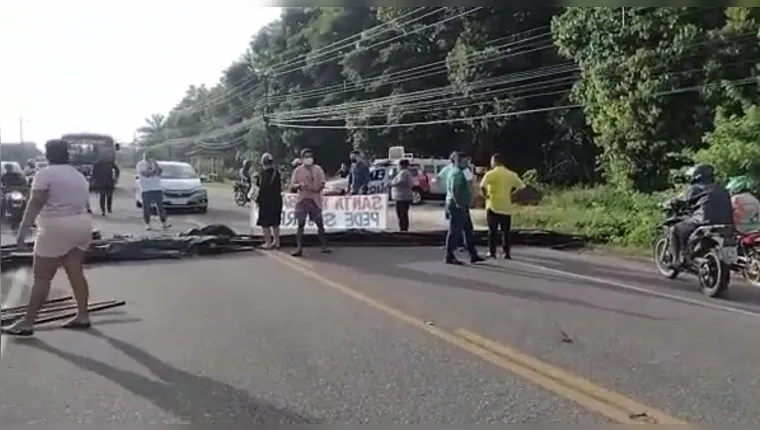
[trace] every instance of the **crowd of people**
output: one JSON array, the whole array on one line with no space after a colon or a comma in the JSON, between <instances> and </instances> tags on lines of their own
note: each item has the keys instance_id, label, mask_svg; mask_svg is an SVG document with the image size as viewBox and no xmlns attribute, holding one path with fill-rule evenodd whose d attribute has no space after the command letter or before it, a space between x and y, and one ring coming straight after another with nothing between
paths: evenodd
<instances>
[{"instance_id":1,"label":"crowd of people","mask_svg":"<svg viewBox=\"0 0 760 430\"><path fill-rule=\"evenodd\" d=\"M497 250L499 243L502 251L501 258L511 259L509 240L513 207L512 197L515 192L525 188L525 184L516 173L505 167L503 157L499 154L494 154L491 160L491 168L483 177L479 184L475 183L468 157L455 151L450 158L450 164L438 174L438 179L447 185L444 210L448 225L445 260L447 264L463 264L456 257L456 251L463 247L470 255L470 263L485 261L477 252L473 235L474 228L470 212L478 190L485 199L488 229L488 257L498 259ZM288 190L296 195L295 215L297 222L296 236L297 246L292 255L298 257L303 256L303 235L306 224L310 220L315 224L323 252L328 253L322 213L322 194L326 181L325 171L315 162L312 150L307 148L301 151L300 158L296 159ZM270 154L263 154L260 164L261 171L254 176L254 166L250 160L245 160L240 171L240 181L253 190L250 197L257 205L257 225L262 228L266 249L280 248L279 229L283 204L282 195L282 182ZM399 232L409 232L414 182L408 158L398 161L398 172L390 181L390 194L395 206ZM338 176L348 179L346 191L349 195L367 194L370 180L370 165L358 151L350 153L350 167L344 163L338 171Z\"/></svg>"}]
</instances>

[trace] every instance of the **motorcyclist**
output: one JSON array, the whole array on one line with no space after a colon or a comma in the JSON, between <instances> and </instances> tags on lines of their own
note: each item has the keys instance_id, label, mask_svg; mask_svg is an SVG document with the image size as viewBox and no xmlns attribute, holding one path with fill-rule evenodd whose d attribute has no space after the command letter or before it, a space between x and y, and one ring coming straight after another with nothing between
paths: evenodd
<instances>
[{"instance_id":1,"label":"motorcyclist","mask_svg":"<svg viewBox=\"0 0 760 430\"><path fill-rule=\"evenodd\" d=\"M36 172L36 164L34 160L35 159L28 159L25 167L24 172L27 176L31 176L35 174Z\"/></svg>"},{"instance_id":2,"label":"motorcyclist","mask_svg":"<svg viewBox=\"0 0 760 430\"><path fill-rule=\"evenodd\" d=\"M0 178L0 183L3 189L9 189L7 188L18 189L26 189L28 185L27 180L25 176L22 172L17 171L12 164L8 163L3 165L3 172Z\"/></svg>"},{"instance_id":3,"label":"motorcyclist","mask_svg":"<svg viewBox=\"0 0 760 430\"><path fill-rule=\"evenodd\" d=\"M244 193L246 197L251 189L252 183L252 161L247 159L243 161L243 165L239 172L239 178L240 182L244 187Z\"/></svg>"},{"instance_id":4,"label":"motorcyclist","mask_svg":"<svg viewBox=\"0 0 760 430\"><path fill-rule=\"evenodd\" d=\"M673 258L672 267L679 267L683 264L685 256L683 250L688 251L687 246L690 235L701 225L729 225L733 226L734 222L730 194L722 185L715 183L715 174L713 166L706 164L700 164L690 168L687 174L690 178L690 184L686 189L683 195L674 202L688 208L689 215L681 221L675 224L671 231L671 251Z\"/></svg>"},{"instance_id":5,"label":"motorcyclist","mask_svg":"<svg viewBox=\"0 0 760 430\"><path fill-rule=\"evenodd\" d=\"M738 232L744 234L760 231L760 200L752 194L753 188L753 184L751 180L744 176L738 176L730 179L726 187L731 195L731 200L733 208L734 223Z\"/></svg>"}]
</instances>

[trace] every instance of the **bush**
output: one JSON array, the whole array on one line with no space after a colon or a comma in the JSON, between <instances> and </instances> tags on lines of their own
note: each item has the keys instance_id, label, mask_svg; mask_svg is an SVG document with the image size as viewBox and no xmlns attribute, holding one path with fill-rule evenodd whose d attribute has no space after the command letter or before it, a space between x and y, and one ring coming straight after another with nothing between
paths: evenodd
<instances>
[{"instance_id":1,"label":"bush","mask_svg":"<svg viewBox=\"0 0 760 430\"><path fill-rule=\"evenodd\" d=\"M597 243L606 243L630 247L649 247L654 239L658 223L663 219L658 204L669 196L665 193L654 195L620 190L610 186L601 186L593 188L576 188L559 191L548 191L540 205L529 207L522 207L515 215L515 223L518 228L542 228L583 235Z\"/></svg>"}]
</instances>

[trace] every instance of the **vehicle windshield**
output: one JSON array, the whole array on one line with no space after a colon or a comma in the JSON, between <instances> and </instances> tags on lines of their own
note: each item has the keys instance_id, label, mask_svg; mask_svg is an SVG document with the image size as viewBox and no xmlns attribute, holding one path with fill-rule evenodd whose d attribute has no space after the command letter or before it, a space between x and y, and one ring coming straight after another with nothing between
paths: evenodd
<instances>
[{"instance_id":1,"label":"vehicle windshield","mask_svg":"<svg viewBox=\"0 0 760 430\"><path fill-rule=\"evenodd\" d=\"M161 170L161 177L167 179L193 179L198 178L198 175L192 166L188 164L169 164L159 163Z\"/></svg>"},{"instance_id":2,"label":"vehicle windshield","mask_svg":"<svg viewBox=\"0 0 760 430\"><path fill-rule=\"evenodd\" d=\"M6 173L8 167L5 166L11 166L11 171L15 173L22 174L23 176L24 172L20 164L16 162L2 162L2 174Z\"/></svg>"}]
</instances>

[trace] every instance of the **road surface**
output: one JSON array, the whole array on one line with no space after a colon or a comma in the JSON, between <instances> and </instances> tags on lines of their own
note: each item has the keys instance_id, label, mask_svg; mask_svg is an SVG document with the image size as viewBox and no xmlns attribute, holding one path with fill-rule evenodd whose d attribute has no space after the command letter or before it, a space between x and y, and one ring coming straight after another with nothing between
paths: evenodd
<instances>
[{"instance_id":1,"label":"road surface","mask_svg":"<svg viewBox=\"0 0 760 430\"><path fill-rule=\"evenodd\" d=\"M284 253L264 252L192 260L104 265L89 269L93 300L126 299L126 307L92 316L97 328L88 333L64 331L53 324L39 327L35 340L3 339L0 378L0 420L3 424L102 423L145 424L188 423L422 424L497 423L564 424L647 423L760 424L756 403L760 395L758 332L760 328L760 292L736 282L732 300L710 300L699 295L693 278L669 282L657 278L648 265L606 257L527 248L516 249L514 261L491 261L473 268L442 265L440 248L343 248L325 256L310 248L305 259L296 260ZM247 226L247 212L224 202L225 192L217 191L208 215L173 216L176 230L209 221L225 223L239 229ZM103 230L141 232L139 214L126 194L120 194L115 215L102 222ZM2 275L4 304L23 303L30 287L27 270ZM68 294L64 275L55 280L55 296Z\"/></svg>"}]
</instances>

